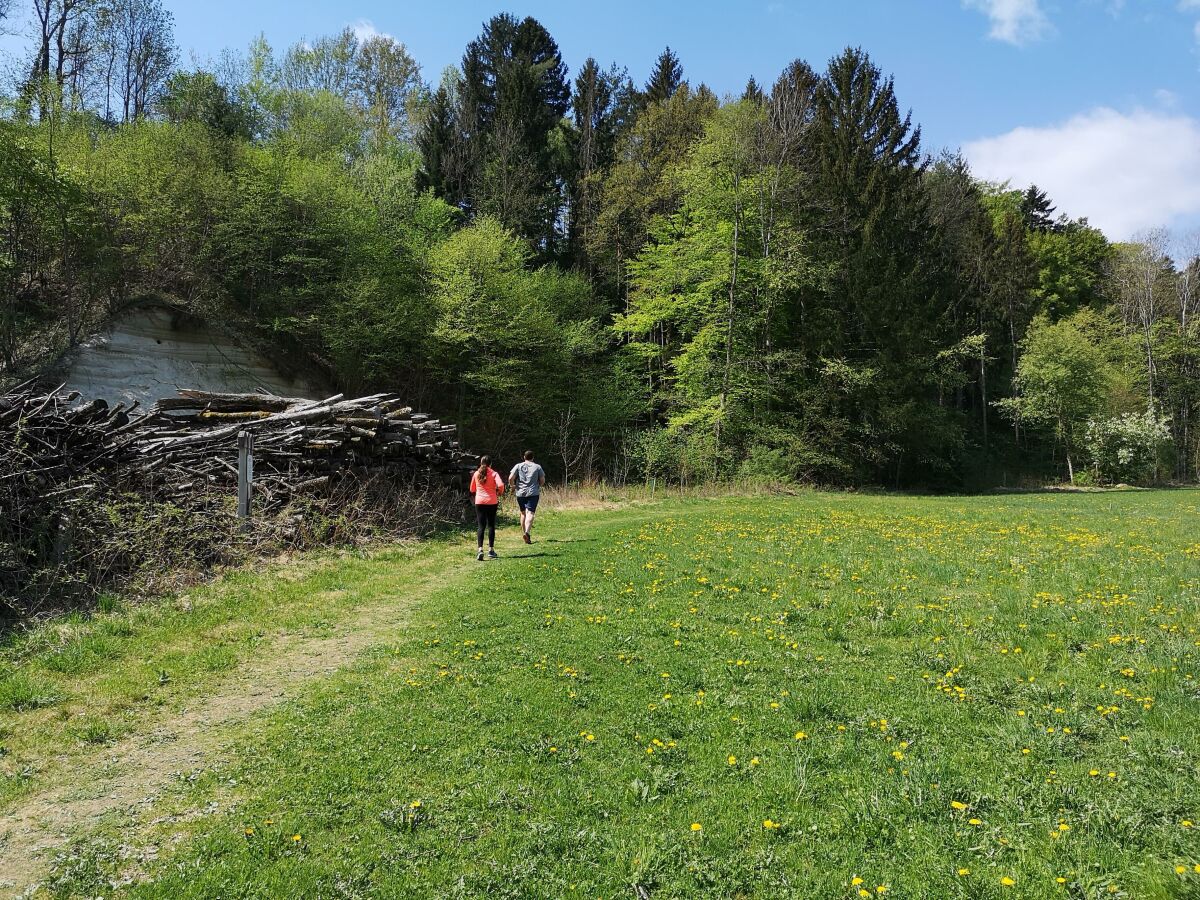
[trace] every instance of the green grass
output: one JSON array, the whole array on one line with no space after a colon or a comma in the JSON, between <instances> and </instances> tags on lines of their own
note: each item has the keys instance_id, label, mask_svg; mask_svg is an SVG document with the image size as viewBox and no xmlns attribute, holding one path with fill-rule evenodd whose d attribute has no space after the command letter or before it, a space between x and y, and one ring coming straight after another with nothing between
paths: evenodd
<instances>
[{"instance_id":1,"label":"green grass","mask_svg":"<svg viewBox=\"0 0 1200 900\"><path fill-rule=\"evenodd\" d=\"M397 592L396 581L388 566L403 565L411 572L431 565L440 566L449 544L440 539L420 546L402 546L373 555L316 554L273 567L268 576L239 571L166 602L126 607L108 600L93 617L72 616L9 637L0 644L0 809L68 772L94 746L149 727L147 722L181 708L246 661L298 637L323 633L362 606L384 603Z\"/></svg>"},{"instance_id":2,"label":"green grass","mask_svg":"<svg viewBox=\"0 0 1200 900\"><path fill-rule=\"evenodd\" d=\"M806 496L798 498L691 501L544 517L543 540L529 548L510 542L501 561L478 566L455 547L435 551L459 581L424 600L415 623L246 731L222 762L180 788L171 808L196 810L234 790L235 805L143 835L165 849L123 893L136 897L648 897L1162 898L1200 897L1200 496L1193 492L973 498ZM401 592L413 560L398 556L332 564L286 588L292 598L330 587ZM146 675L164 663L143 628L151 663L129 653L114 667L108 631L60 650L74 679L116 679L128 664ZM85 896L120 868L107 850L120 836L100 833L65 860L53 893ZM236 609L239 639L277 605L251 602L271 576L237 578L217 591ZM71 695L45 648L26 655L31 685L0 696ZM109 740L103 721L86 720L79 741ZM188 672L228 662L197 654Z\"/></svg>"}]
</instances>

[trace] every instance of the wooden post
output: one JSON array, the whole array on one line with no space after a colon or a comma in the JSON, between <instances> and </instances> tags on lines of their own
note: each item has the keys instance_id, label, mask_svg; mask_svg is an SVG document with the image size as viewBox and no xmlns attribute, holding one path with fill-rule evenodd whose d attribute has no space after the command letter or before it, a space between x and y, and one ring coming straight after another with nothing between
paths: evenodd
<instances>
[{"instance_id":1,"label":"wooden post","mask_svg":"<svg viewBox=\"0 0 1200 900\"><path fill-rule=\"evenodd\" d=\"M250 518L253 478L253 433L243 430L238 432L238 517L243 518Z\"/></svg>"}]
</instances>

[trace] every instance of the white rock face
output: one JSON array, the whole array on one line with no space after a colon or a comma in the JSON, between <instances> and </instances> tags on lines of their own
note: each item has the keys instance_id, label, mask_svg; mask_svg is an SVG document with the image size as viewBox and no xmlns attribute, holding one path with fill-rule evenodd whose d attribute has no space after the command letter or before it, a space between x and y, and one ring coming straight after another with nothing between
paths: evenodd
<instances>
[{"instance_id":1,"label":"white rock face","mask_svg":"<svg viewBox=\"0 0 1200 900\"><path fill-rule=\"evenodd\" d=\"M103 398L110 403L140 401L145 407L184 388L223 392L248 392L260 389L283 396L315 398L333 393L319 372L312 371L286 375L259 354L233 343L221 332L211 330L164 307L150 306L135 308L113 321L108 328L77 348L63 360L61 377L69 389L79 390L84 400Z\"/></svg>"}]
</instances>

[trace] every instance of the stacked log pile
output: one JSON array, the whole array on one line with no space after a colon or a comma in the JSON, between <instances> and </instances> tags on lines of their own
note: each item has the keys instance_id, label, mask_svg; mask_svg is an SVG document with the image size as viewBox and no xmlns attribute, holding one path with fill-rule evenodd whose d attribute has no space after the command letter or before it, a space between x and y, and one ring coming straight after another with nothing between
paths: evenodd
<instances>
[{"instance_id":1,"label":"stacked log pile","mask_svg":"<svg viewBox=\"0 0 1200 900\"><path fill-rule=\"evenodd\" d=\"M156 495L179 496L213 485L236 485L238 432L254 434L255 494L269 505L327 487L341 473L371 474L393 473L399 478L447 484L460 483L475 461L458 446L456 427L412 410L391 393L346 400L340 395L317 401L260 394L224 394L185 390L145 411L96 400L80 405L77 392L40 392L27 385L0 396L0 482L18 480L27 488L40 491L81 490L85 481L118 477L151 487Z\"/></svg>"}]
</instances>

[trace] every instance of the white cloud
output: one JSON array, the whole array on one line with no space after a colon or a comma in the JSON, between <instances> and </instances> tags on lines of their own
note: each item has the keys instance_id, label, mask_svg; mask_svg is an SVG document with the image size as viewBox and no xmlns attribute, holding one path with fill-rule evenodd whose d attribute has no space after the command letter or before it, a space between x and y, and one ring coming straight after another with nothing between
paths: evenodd
<instances>
[{"instance_id":1,"label":"white cloud","mask_svg":"<svg viewBox=\"0 0 1200 900\"><path fill-rule=\"evenodd\" d=\"M1156 100L1161 106L1170 109L1175 108L1179 105L1180 97L1174 92L1164 88L1160 88L1155 91L1154 95Z\"/></svg>"},{"instance_id":2,"label":"white cloud","mask_svg":"<svg viewBox=\"0 0 1200 900\"><path fill-rule=\"evenodd\" d=\"M1016 128L1009 133L968 143L963 150L978 177L995 182L1011 181L1016 188L1036 184L1048 193L1061 212L1073 217L1086 217L1112 240L1125 240L1144 228L1187 224L1200 220L1200 120L1164 111L1137 110L1127 115L1108 108L1097 108L1056 126Z\"/></svg>"},{"instance_id":3,"label":"white cloud","mask_svg":"<svg viewBox=\"0 0 1200 900\"><path fill-rule=\"evenodd\" d=\"M361 43L376 37L383 37L395 40L395 37L385 32L380 32L371 21L365 19L361 19L349 26L357 39Z\"/></svg>"},{"instance_id":4,"label":"white cloud","mask_svg":"<svg viewBox=\"0 0 1200 900\"><path fill-rule=\"evenodd\" d=\"M1021 45L1044 38L1052 29L1051 23L1040 6L1040 0L962 0L964 7L978 10L986 14L991 24L988 37L1016 45Z\"/></svg>"}]
</instances>

